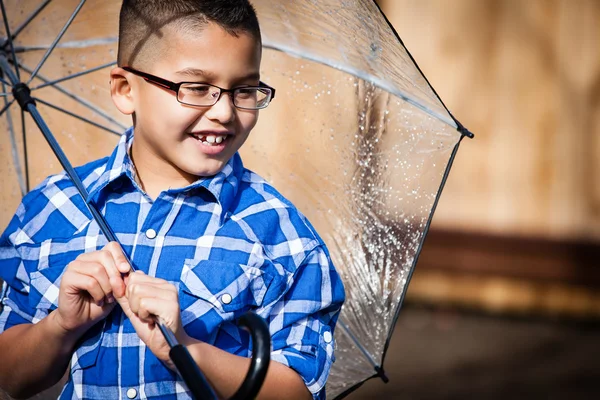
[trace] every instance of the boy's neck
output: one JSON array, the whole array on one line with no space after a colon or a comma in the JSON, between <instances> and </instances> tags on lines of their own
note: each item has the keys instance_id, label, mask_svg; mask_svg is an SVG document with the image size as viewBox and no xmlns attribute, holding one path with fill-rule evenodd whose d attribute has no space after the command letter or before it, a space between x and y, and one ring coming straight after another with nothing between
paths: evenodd
<instances>
[{"instance_id":1,"label":"boy's neck","mask_svg":"<svg viewBox=\"0 0 600 400\"><path fill-rule=\"evenodd\" d=\"M173 166L168 164L163 160L148 149L144 149L136 146L135 139L129 151L129 155L135 168L135 176L138 184L150 198L154 200L165 190L185 187L196 181L198 177L185 175Z\"/></svg>"}]
</instances>

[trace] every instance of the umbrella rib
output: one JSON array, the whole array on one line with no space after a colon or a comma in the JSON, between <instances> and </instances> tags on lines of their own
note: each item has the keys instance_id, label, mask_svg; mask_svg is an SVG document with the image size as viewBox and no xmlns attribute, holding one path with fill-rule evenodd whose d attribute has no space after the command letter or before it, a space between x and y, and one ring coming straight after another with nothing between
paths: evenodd
<instances>
[{"instance_id":1,"label":"umbrella rib","mask_svg":"<svg viewBox=\"0 0 600 400\"><path fill-rule=\"evenodd\" d=\"M21 117L22 131L23 153L24 157L25 181L25 185L26 193L29 192L30 188L29 172L28 161L27 140L26 133L26 129L25 112L21 107Z\"/></svg>"},{"instance_id":2,"label":"umbrella rib","mask_svg":"<svg viewBox=\"0 0 600 400\"><path fill-rule=\"evenodd\" d=\"M114 37L106 37L104 38L100 38L85 40L77 40L66 42L62 42L57 44L54 48L69 49L74 49L85 48L93 46L98 46L112 44L118 42L118 38ZM26 52L31 51L48 50L50 46L48 45L29 45L31 46L16 45L14 47L16 55L17 54Z\"/></svg>"},{"instance_id":3,"label":"umbrella rib","mask_svg":"<svg viewBox=\"0 0 600 400\"><path fill-rule=\"evenodd\" d=\"M53 81L49 81L42 84L38 86L31 88L32 92L34 90L43 88L52 85L66 81L72 79L103 69L116 64L117 62L113 61L108 63L95 67L91 69L73 74L67 76Z\"/></svg>"},{"instance_id":4,"label":"umbrella rib","mask_svg":"<svg viewBox=\"0 0 600 400\"><path fill-rule=\"evenodd\" d=\"M0 5L2 13L3 20L7 36L7 41L4 43L8 43L10 48L13 59L13 64L15 67L16 72L17 80L20 81L20 75L19 70L16 66L18 63L14 48L12 37L9 25L5 7L4 0L0 0Z\"/></svg>"},{"instance_id":5,"label":"umbrella rib","mask_svg":"<svg viewBox=\"0 0 600 400\"><path fill-rule=\"evenodd\" d=\"M1 115L5 113L14 102L14 99L12 100L6 104L5 105L0 111L0 116L3 116Z\"/></svg>"},{"instance_id":6,"label":"umbrella rib","mask_svg":"<svg viewBox=\"0 0 600 400\"><path fill-rule=\"evenodd\" d=\"M11 39L14 41L14 40L21 32L24 29L28 26L30 22L32 22L43 9L49 4L51 0L45 0L42 4L41 3L35 11L31 14L28 17L20 26L16 28L12 35Z\"/></svg>"},{"instance_id":7,"label":"umbrella rib","mask_svg":"<svg viewBox=\"0 0 600 400\"><path fill-rule=\"evenodd\" d=\"M51 86L55 89L71 98L80 104L91 110L104 118L108 121L118 126L124 130L128 128L118 121L113 118L107 113L101 110L97 107L87 101L72 93L57 84ZM18 65L29 74L32 70L21 63ZM37 78L47 83L50 80L38 73Z\"/></svg>"},{"instance_id":8,"label":"umbrella rib","mask_svg":"<svg viewBox=\"0 0 600 400\"><path fill-rule=\"evenodd\" d=\"M79 4L74 11L57 36L35 69L31 74L27 83L28 85L34 79L62 37L71 24L74 19L84 4L86 0L81 0Z\"/></svg>"},{"instance_id":9,"label":"umbrella rib","mask_svg":"<svg viewBox=\"0 0 600 400\"><path fill-rule=\"evenodd\" d=\"M380 366L375 362L373 357L362 345L350 330L346 324L342 321L341 316L337 323L342 329L345 334L350 338L359 349L365 357L371 364L376 371Z\"/></svg>"},{"instance_id":10,"label":"umbrella rib","mask_svg":"<svg viewBox=\"0 0 600 400\"><path fill-rule=\"evenodd\" d=\"M105 130L116 135L121 136L121 132L116 131L88 119L80 116L67 110L52 104L43 100L39 98L33 98L37 101L47 106L56 110L64 113L70 116L80 120L98 128Z\"/></svg>"},{"instance_id":11,"label":"umbrella rib","mask_svg":"<svg viewBox=\"0 0 600 400\"><path fill-rule=\"evenodd\" d=\"M7 124L11 146L11 151L15 167L15 171L17 176L22 197L24 197L27 192L26 189L23 175L18 154L17 146L14 127L12 117L9 111L6 115ZM5 106L2 112L8 109L13 102L8 103L8 99L4 98ZM5 90L5 86L6 85L2 84L3 90Z\"/></svg>"},{"instance_id":12,"label":"umbrella rib","mask_svg":"<svg viewBox=\"0 0 600 400\"><path fill-rule=\"evenodd\" d=\"M432 110L417 99L410 96L406 93L389 84L383 79L369 73L344 65L331 65L326 58L315 55L303 53L293 49L292 47L277 43L273 43L266 41L263 44L263 48L273 49L293 56L299 58L308 60L334 68L350 74L362 80L372 83L378 87L398 97L444 123L454 128L458 128L456 122L453 117L448 118L438 112ZM444 108L444 111L448 112L448 110Z\"/></svg>"}]
</instances>

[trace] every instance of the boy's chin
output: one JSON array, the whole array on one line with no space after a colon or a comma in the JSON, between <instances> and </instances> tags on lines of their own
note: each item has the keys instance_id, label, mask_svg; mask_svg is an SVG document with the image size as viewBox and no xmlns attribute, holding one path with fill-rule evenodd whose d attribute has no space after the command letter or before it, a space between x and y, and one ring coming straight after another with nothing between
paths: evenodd
<instances>
[{"instance_id":1,"label":"boy's chin","mask_svg":"<svg viewBox=\"0 0 600 400\"><path fill-rule=\"evenodd\" d=\"M226 163L224 162L214 162L209 165L205 165L199 168L194 168L193 171L189 171L189 173L199 178L204 178L211 177L217 174L222 170Z\"/></svg>"}]
</instances>

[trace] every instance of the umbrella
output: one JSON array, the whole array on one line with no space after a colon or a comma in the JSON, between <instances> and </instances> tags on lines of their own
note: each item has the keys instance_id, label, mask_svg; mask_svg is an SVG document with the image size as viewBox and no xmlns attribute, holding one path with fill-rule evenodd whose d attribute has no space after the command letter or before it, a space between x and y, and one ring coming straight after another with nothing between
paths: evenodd
<instances>
[{"instance_id":1,"label":"umbrella","mask_svg":"<svg viewBox=\"0 0 600 400\"><path fill-rule=\"evenodd\" d=\"M378 376L386 380L384 369L385 354L409 282L444 184L462 138L474 136L459 123L445 107L375 2L368 0L327 0L279 1L255 0L263 35L264 46L262 79L278 89L278 100L262 112L258 125L241 151L246 165L267 179L306 214L328 246L334 262L344 281L347 297L335 333L336 357L327 386L328 397L343 397L367 379ZM118 1L53 0L27 1L5 0L7 20L3 35L14 37L14 47L5 39L3 56L20 69L20 79L30 86L41 113L71 160L77 165L109 154L129 121L112 110L106 69L115 63ZM61 169L30 120L17 109L4 79L0 108L4 135L0 135L0 170L3 186L0 196L0 223L5 225L30 185Z\"/></svg>"}]
</instances>

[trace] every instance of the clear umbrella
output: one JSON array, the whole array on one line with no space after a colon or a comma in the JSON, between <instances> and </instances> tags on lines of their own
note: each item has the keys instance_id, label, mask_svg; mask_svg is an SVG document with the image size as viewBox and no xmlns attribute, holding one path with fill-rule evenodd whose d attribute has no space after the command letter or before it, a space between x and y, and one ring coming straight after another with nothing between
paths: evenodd
<instances>
[{"instance_id":1,"label":"clear umbrella","mask_svg":"<svg viewBox=\"0 0 600 400\"><path fill-rule=\"evenodd\" d=\"M266 178L306 214L328 246L346 287L347 298L335 334L336 358L327 387L329 397L342 397L372 376L386 377L383 369L385 354L408 284L446 178L463 136L473 137L446 109L374 1L368 0L329 0L279 1L255 0L263 34L264 47L262 79L278 89L276 101L260 115L259 123L241 152L246 165ZM109 96L107 68L115 63L119 1L86 1L63 0L27 1L5 0L7 23L15 46L6 39L0 55L19 67L21 81L29 83L41 113L74 165L108 155L129 121L114 110ZM1 120L0 167L3 189L0 193L0 224L5 225L17 206L23 192L60 168L41 136L15 104L6 81L0 99Z\"/></svg>"}]
</instances>

